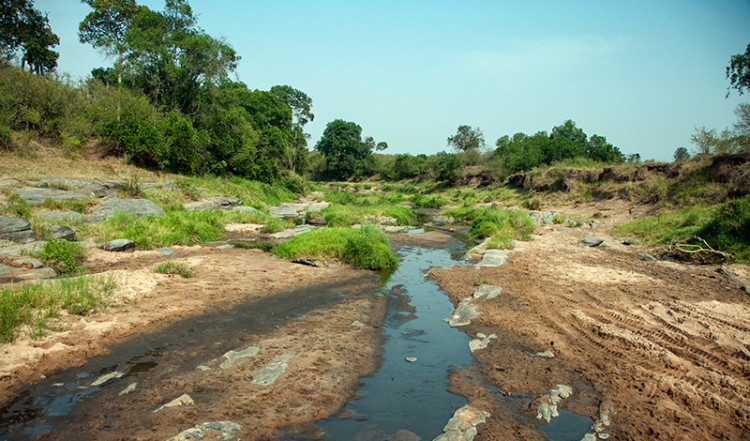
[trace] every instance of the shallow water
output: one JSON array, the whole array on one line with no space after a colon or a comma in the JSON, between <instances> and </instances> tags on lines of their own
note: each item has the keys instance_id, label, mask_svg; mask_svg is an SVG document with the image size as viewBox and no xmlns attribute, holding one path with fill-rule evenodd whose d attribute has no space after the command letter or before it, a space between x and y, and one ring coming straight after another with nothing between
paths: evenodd
<instances>
[{"instance_id":1,"label":"shallow water","mask_svg":"<svg viewBox=\"0 0 750 441\"><path fill-rule=\"evenodd\" d=\"M384 332L386 337L382 365L374 377L362 378L362 386L355 392L362 397L350 402L339 415L317 424L326 433L325 440L382 440L400 430L409 430L425 440L431 440L440 434L455 410L467 402L463 397L448 392L448 377L451 366L466 367L473 361L468 346L469 338L465 333L448 325L443 319L451 315L455 308L445 293L430 279L424 276L430 267L459 264L451 256L452 249L430 249L418 247L403 247L399 252L402 260L397 270L386 283L382 293L390 296ZM404 295L415 311L404 310L404 299ZM417 358L414 363L405 360L411 357ZM307 439L302 436L293 439Z\"/></svg>"}]
</instances>

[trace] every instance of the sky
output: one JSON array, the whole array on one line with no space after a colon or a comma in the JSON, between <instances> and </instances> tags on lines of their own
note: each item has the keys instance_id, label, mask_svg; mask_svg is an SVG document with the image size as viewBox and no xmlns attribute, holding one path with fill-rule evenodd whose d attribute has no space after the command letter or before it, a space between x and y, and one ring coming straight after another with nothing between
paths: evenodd
<instances>
[{"instance_id":1,"label":"sky","mask_svg":"<svg viewBox=\"0 0 750 441\"><path fill-rule=\"evenodd\" d=\"M639 153L643 159L670 160L678 146L694 150L689 138L697 126L722 130L735 124L737 104L750 102L750 94L727 93L726 67L732 55L744 52L750 41L750 0L538 1L379 0L370 2L351 0L190 0L200 27L213 37L224 39L241 57L235 76L252 89L268 90L275 85L290 85L312 97L315 120L306 126L312 148L330 121L341 119L361 125L364 135L390 144L385 153L431 154L450 149L446 141L462 124L480 128L490 149L500 136L547 131L571 118L587 135L600 134L626 154ZM91 9L77 0L35 0L35 7L48 15L52 29L61 39L58 71L79 80L86 77L96 67L112 65L114 60L77 40L78 24ZM163 10L164 0L139 0L153 10Z\"/></svg>"}]
</instances>

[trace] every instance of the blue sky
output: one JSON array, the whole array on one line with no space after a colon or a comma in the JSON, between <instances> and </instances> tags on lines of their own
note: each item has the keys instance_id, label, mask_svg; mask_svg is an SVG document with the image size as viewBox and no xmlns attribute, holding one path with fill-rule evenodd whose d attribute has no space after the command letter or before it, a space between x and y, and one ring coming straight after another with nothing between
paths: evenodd
<instances>
[{"instance_id":1,"label":"blue sky","mask_svg":"<svg viewBox=\"0 0 750 441\"><path fill-rule=\"evenodd\" d=\"M688 139L697 125L720 130L734 124L736 104L750 101L750 95L731 94L727 100L725 70L731 55L743 52L750 41L750 0L682 1L540 1L532 2L490 1L364 1L191 0L199 25L212 36L224 38L242 57L236 75L252 89L269 90L273 85L287 84L307 93L313 100L314 121L306 126L313 148L329 121L339 118L361 124L364 134L389 143L388 153L431 154L448 149L446 140L462 123L481 128L490 147L499 136L548 130L570 118L589 135L600 134L627 154L639 152L644 159L670 160L677 146L693 147ZM77 43L78 24L91 9L76 0L35 0L36 8L48 13L53 31L61 37L59 70L76 78L84 78L93 68L113 63L89 46ZM161 11L164 1L147 0L138 2Z\"/></svg>"}]
</instances>

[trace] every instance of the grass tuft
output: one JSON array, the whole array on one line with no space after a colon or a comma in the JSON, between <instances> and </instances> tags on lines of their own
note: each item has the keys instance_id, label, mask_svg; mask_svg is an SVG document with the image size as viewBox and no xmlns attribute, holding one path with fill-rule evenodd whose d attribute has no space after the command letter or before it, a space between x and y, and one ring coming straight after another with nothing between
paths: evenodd
<instances>
[{"instance_id":1,"label":"grass tuft","mask_svg":"<svg viewBox=\"0 0 750 441\"><path fill-rule=\"evenodd\" d=\"M170 261L164 262L158 264L153 267L152 271L156 273L171 275L179 275L184 278L190 278L194 276L193 270L184 263L178 263Z\"/></svg>"},{"instance_id":2,"label":"grass tuft","mask_svg":"<svg viewBox=\"0 0 750 441\"><path fill-rule=\"evenodd\" d=\"M81 273L84 269L81 264L85 255L85 249L83 245L77 242L70 242L65 240L53 239L47 242L39 256L42 261L47 265L52 267L59 275L69 275Z\"/></svg>"}]
</instances>

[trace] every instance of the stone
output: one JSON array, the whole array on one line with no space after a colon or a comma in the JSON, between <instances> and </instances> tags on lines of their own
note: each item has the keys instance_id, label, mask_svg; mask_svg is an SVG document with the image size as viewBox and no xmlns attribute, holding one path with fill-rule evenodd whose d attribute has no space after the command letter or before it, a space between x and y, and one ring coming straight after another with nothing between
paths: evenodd
<instances>
[{"instance_id":1,"label":"stone","mask_svg":"<svg viewBox=\"0 0 750 441\"><path fill-rule=\"evenodd\" d=\"M40 280L51 279L57 277L57 273L52 268L48 267L44 267L42 268L36 269L26 273L21 274L14 277L21 280Z\"/></svg>"},{"instance_id":2,"label":"stone","mask_svg":"<svg viewBox=\"0 0 750 441\"><path fill-rule=\"evenodd\" d=\"M258 354L261 348L254 346L250 346L244 350L236 351L229 351L223 355L224 360L219 367L222 369L226 369L230 367L238 360L243 358L252 357Z\"/></svg>"},{"instance_id":3,"label":"stone","mask_svg":"<svg viewBox=\"0 0 750 441\"><path fill-rule=\"evenodd\" d=\"M20 245L18 244L5 246L0 249L0 255L4 256L15 257L19 256L23 254L28 254L41 253L43 250L47 242L45 241L35 241L26 244Z\"/></svg>"},{"instance_id":4,"label":"stone","mask_svg":"<svg viewBox=\"0 0 750 441\"><path fill-rule=\"evenodd\" d=\"M486 285L480 285L474 292L472 296L475 300L480 298L485 297L489 300L494 299L502 293L502 288L498 286Z\"/></svg>"},{"instance_id":5,"label":"stone","mask_svg":"<svg viewBox=\"0 0 750 441\"><path fill-rule=\"evenodd\" d=\"M220 249L231 249L235 248L235 246L231 244L225 244L218 246L215 248Z\"/></svg>"},{"instance_id":6,"label":"stone","mask_svg":"<svg viewBox=\"0 0 750 441\"><path fill-rule=\"evenodd\" d=\"M311 258L296 258L290 261L293 263L300 264L313 267L318 267L320 266L316 260Z\"/></svg>"},{"instance_id":7,"label":"stone","mask_svg":"<svg viewBox=\"0 0 750 441\"><path fill-rule=\"evenodd\" d=\"M232 211L236 211L252 213L262 213L261 211L253 207L247 206L236 206L232 208Z\"/></svg>"},{"instance_id":8,"label":"stone","mask_svg":"<svg viewBox=\"0 0 750 441\"><path fill-rule=\"evenodd\" d=\"M456 219L450 216L436 215L434 215L429 217L429 221L428 222L434 225L438 226L442 226L448 224L454 224Z\"/></svg>"},{"instance_id":9,"label":"stone","mask_svg":"<svg viewBox=\"0 0 750 441\"><path fill-rule=\"evenodd\" d=\"M272 217L282 218L299 217L301 212L305 211L307 207L296 204L288 203L284 203L279 206L274 206L268 207L269 213Z\"/></svg>"},{"instance_id":10,"label":"stone","mask_svg":"<svg viewBox=\"0 0 750 441\"><path fill-rule=\"evenodd\" d=\"M421 437L410 431L402 429L398 431L394 434L386 439L385 441L421 441Z\"/></svg>"},{"instance_id":11,"label":"stone","mask_svg":"<svg viewBox=\"0 0 750 441\"><path fill-rule=\"evenodd\" d=\"M80 188L73 190L75 192L89 197L102 198L107 196L111 196L118 195L116 191L104 185L96 183L91 183Z\"/></svg>"},{"instance_id":12,"label":"stone","mask_svg":"<svg viewBox=\"0 0 750 441\"><path fill-rule=\"evenodd\" d=\"M538 352L534 354L536 357L545 358L551 359L555 357L554 352L550 349L546 349L546 350L539 352Z\"/></svg>"},{"instance_id":13,"label":"stone","mask_svg":"<svg viewBox=\"0 0 750 441\"><path fill-rule=\"evenodd\" d=\"M93 387L99 386L105 383L110 380L114 379L118 379L124 376L126 373L115 371L110 373L102 375L95 380L91 385Z\"/></svg>"},{"instance_id":14,"label":"stone","mask_svg":"<svg viewBox=\"0 0 750 441\"><path fill-rule=\"evenodd\" d=\"M242 429L241 425L237 423L229 421L218 421L203 423L186 430L166 441L184 441L191 440L214 439L230 440L236 437L238 431Z\"/></svg>"},{"instance_id":15,"label":"stone","mask_svg":"<svg viewBox=\"0 0 750 441\"><path fill-rule=\"evenodd\" d=\"M19 232L27 230L30 230L30 223L28 220L14 216L6 215L0 215L0 237L2 237L6 234Z\"/></svg>"},{"instance_id":16,"label":"stone","mask_svg":"<svg viewBox=\"0 0 750 441\"><path fill-rule=\"evenodd\" d=\"M112 216L116 212L123 212L141 217L152 216L160 216L164 214L164 210L160 207L151 201L146 199L109 199L104 201L101 205L95 208L90 215L85 216L86 221L90 223L101 222L106 220Z\"/></svg>"},{"instance_id":17,"label":"stone","mask_svg":"<svg viewBox=\"0 0 750 441\"><path fill-rule=\"evenodd\" d=\"M163 409L168 408L186 406L195 404L194 400L187 394L184 394L179 397L159 407L153 411L154 413L158 412Z\"/></svg>"},{"instance_id":18,"label":"stone","mask_svg":"<svg viewBox=\"0 0 750 441\"><path fill-rule=\"evenodd\" d=\"M19 269L15 267L2 264L0 264L0 276L1 276L15 271Z\"/></svg>"},{"instance_id":19,"label":"stone","mask_svg":"<svg viewBox=\"0 0 750 441\"><path fill-rule=\"evenodd\" d=\"M163 247L165 248L160 248L155 251L158 252L158 253L166 255L174 255L175 253L174 249L170 247Z\"/></svg>"},{"instance_id":20,"label":"stone","mask_svg":"<svg viewBox=\"0 0 750 441\"><path fill-rule=\"evenodd\" d=\"M469 299L462 299L451 317L445 319L445 321L449 323L450 326L455 327L464 326L470 324L471 320L479 315L479 313L475 305L472 304Z\"/></svg>"},{"instance_id":21,"label":"stone","mask_svg":"<svg viewBox=\"0 0 750 441\"><path fill-rule=\"evenodd\" d=\"M119 393L119 396L125 395L135 390L137 386L137 382L134 382L128 386Z\"/></svg>"},{"instance_id":22,"label":"stone","mask_svg":"<svg viewBox=\"0 0 750 441\"><path fill-rule=\"evenodd\" d=\"M0 180L0 189L8 187L11 187L21 185L21 184L18 180L11 178L3 178L1 179Z\"/></svg>"},{"instance_id":23,"label":"stone","mask_svg":"<svg viewBox=\"0 0 750 441\"><path fill-rule=\"evenodd\" d=\"M619 240L619 242L623 245L629 246L632 245L641 245L641 241L633 238L626 237Z\"/></svg>"},{"instance_id":24,"label":"stone","mask_svg":"<svg viewBox=\"0 0 750 441\"><path fill-rule=\"evenodd\" d=\"M329 203L327 202L314 202L316 203L311 203L307 206L305 210L307 213L314 212L318 212L323 210L328 207Z\"/></svg>"},{"instance_id":25,"label":"stone","mask_svg":"<svg viewBox=\"0 0 750 441\"><path fill-rule=\"evenodd\" d=\"M58 220L62 220L74 222L84 222L84 216L78 212L70 211L64 212L45 212L37 214L36 217L40 219L49 221Z\"/></svg>"},{"instance_id":26,"label":"stone","mask_svg":"<svg viewBox=\"0 0 750 441\"><path fill-rule=\"evenodd\" d=\"M443 434L435 438L434 441L469 441L473 440L477 433L476 427L480 424L485 423L490 414L487 412L469 405L466 405L456 411L453 416L446 425L443 430Z\"/></svg>"},{"instance_id":27,"label":"stone","mask_svg":"<svg viewBox=\"0 0 750 441\"><path fill-rule=\"evenodd\" d=\"M106 251L115 252L121 252L133 249L135 248L135 242L131 240L127 239L115 239L100 245L99 244L99 248Z\"/></svg>"},{"instance_id":28,"label":"stone","mask_svg":"<svg viewBox=\"0 0 750 441\"><path fill-rule=\"evenodd\" d=\"M590 247L596 247L601 245L604 243L604 239L592 237L585 237L578 242L578 245Z\"/></svg>"},{"instance_id":29,"label":"stone","mask_svg":"<svg viewBox=\"0 0 750 441\"><path fill-rule=\"evenodd\" d=\"M42 267L43 263L39 260L35 258L19 258L21 259L16 259L15 258L14 263L25 266L30 269L37 269Z\"/></svg>"},{"instance_id":30,"label":"stone","mask_svg":"<svg viewBox=\"0 0 750 441\"><path fill-rule=\"evenodd\" d=\"M11 193L17 196L30 205L38 205L49 199L54 201L77 200L85 200L89 197L73 191L61 190L54 188L42 188L24 187L12 190Z\"/></svg>"},{"instance_id":31,"label":"stone","mask_svg":"<svg viewBox=\"0 0 750 441\"><path fill-rule=\"evenodd\" d=\"M491 249L485 251L480 262L475 266L476 268L487 267L497 267L505 264L508 256L507 251L503 250Z\"/></svg>"},{"instance_id":32,"label":"stone","mask_svg":"<svg viewBox=\"0 0 750 441\"><path fill-rule=\"evenodd\" d=\"M644 252L637 254L645 261L655 261L657 260L656 257L655 257L650 254Z\"/></svg>"},{"instance_id":33,"label":"stone","mask_svg":"<svg viewBox=\"0 0 750 441\"><path fill-rule=\"evenodd\" d=\"M418 360L417 357L407 357L406 356L405 361L412 363L416 362Z\"/></svg>"},{"instance_id":34,"label":"stone","mask_svg":"<svg viewBox=\"0 0 750 441\"><path fill-rule=\"evenodd\" d=\"M476 335L478 338L470 341L469 344L470 352L474 352L478 350L487 348L491 340L497 338L497 334L491 334L488 336L484 336L486 335L480 333Z\"/></svg>"},{"instance_id":35,"label":"stone","mask_svg":"<svg viewBox=\"0 0 750 441\"><path fill-rule=\"evenodd\" d=\"M285 354L275 359L262 368L262 369L254 374L254 378L251 384L255 384L263 386L271 386L287 369L289 360L293 359L294 354Z\"/></svg>"},{"instance_id":36,"label":"stone","mask_svg":"<svg viewBox=\"0 0 750 441\"><path fill-rule=\"evenodd\" d=\"M69 226L62 225L46 224L43 228L46 235L54 239L62 239L72 241L75 239L75 232Z\"/></svg>"},{"instance_id":37,"label":"stone","mask_svg":"<svg viewBox=\"0 0 750 441\"><path fill-rule=\"evenodd\" d=\"M184 208L189 211L202 212L211 209L227 209L227 208L244 204L241 200L235 197L222 197L224 198L219 198L203 201L192 202L183 204Z\"/></svg>"},{"instance_id":38,"label":"stone","mask_svg":"<svg viewBox=\"0 0 750 441\"><path fill-rule=\"evenodd\" d=\"M291 238L309 231L316 228L310 225L301 225L292 229L288 229L280 232L275 233L270 235L271 238L276 239L282 240Z\"/></svg>"}]
</instances>

